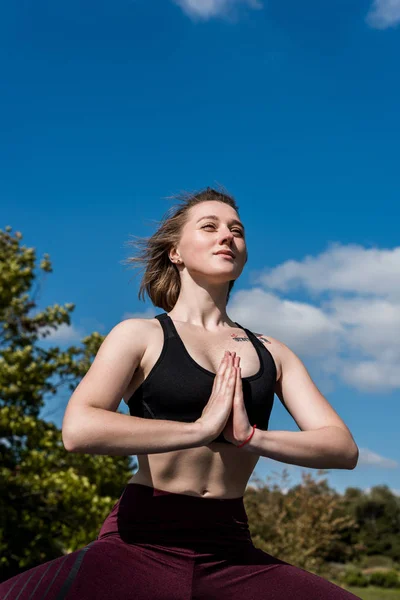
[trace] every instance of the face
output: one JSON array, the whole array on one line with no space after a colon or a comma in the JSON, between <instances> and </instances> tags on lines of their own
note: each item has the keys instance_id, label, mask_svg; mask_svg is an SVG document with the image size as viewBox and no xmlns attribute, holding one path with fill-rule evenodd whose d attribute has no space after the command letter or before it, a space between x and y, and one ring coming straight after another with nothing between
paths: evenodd
<instances>
[{"instance_id":1,"label":"face","mask_svg":"<svg viewBox=\"0 0 400 600\"><path fill-rule=\"evenodd\" d=\"M188 213L187 221L183 228L178 246L170 252L170 258L174 262L182 260L176 264L186 267L190 272L204 275L216 282L225 282L237 279L242 272L246 259L246 244L244 235L244 227L236 211L228 205L217 201L206 201L193 206Z\"/></svg>"}]
</instances>

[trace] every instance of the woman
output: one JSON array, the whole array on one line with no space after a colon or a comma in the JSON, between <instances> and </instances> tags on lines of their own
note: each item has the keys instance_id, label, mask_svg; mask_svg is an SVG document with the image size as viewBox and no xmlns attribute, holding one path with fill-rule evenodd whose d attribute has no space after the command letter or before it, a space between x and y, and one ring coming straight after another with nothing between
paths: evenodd
<instances>
[{"instance_id":1,"label":"woman","mask_svg":"<svg viewBox=\"0 0 400 600\"><path fill-rule=\"evenodd\" d=\"M153 319L127 319L117 325L106 337L91 367L70 398L63 421L62 434L66 450L74 452L138 456L139 467L101 527L98 538L84 548L20 574L0 585L1 599L100 599L170 600L247 598L252 599L348 599L357 597L322 578L265 553L252 545L243 499L247 483L261 455L283 462L310 467L354 469L359 452L348 428L317 389L299 358L284 344L271 337L253 333L231 320L225 311L231 289L247 261L245 234L234 199L225 193L208 188L193 195L183 195L181 203L148 241L139 241L144 251L127 262L146 266L138 296L148 294L154 305L165 311ZM298 424L302 432L267 431L275 392ZM130 416L116 412L122 396L130 408Z\"/></svg>"}]
</instances>

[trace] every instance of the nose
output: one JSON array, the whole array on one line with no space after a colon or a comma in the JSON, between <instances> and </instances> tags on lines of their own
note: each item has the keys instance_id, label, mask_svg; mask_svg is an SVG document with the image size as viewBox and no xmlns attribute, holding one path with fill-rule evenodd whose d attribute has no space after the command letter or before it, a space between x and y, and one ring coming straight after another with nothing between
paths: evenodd
<instances>
[{"instance_id":1,"label":"nose","mask_svg":"<svg viewBox=\"0 0 400 600\"><path fill-rule=\"evenodd\" d=\"M219 238L219 242L222 246L222 244L228 242L229 244L233 241L234 236L231 230L227 227L222 229Z\"/></svg>"}]
</instances>

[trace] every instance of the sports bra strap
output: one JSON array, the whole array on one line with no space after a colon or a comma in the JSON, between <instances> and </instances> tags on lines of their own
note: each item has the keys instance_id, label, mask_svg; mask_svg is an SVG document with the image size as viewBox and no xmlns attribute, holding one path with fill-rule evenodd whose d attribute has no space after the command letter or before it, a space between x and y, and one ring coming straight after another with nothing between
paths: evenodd
<instances>
[{"instance_id":1,"label":"sports bra strap","mask_svg":"<svg viewBox=\"0 0 400 600\"><path fill-rule=\"evenodd\" d=\"M175 334L173 327L167 314L168 313L161 313L163 314L156 315L155 318L158 319L163 329L164 333L165 339L170 339L168 338L176 337Z\"/></svg>"},{"instance_id":2,"label":"sports bra strap","mask_svg":"<svg viewBox=\"0 0 400 600\"><path fill-rule=\"evenodd\" d=\"M166 339L172 338L176 336L174 325L166 312L154 316L159 321L163 329L164 333ZM262 347L265 351L265 347L259 339L249 330L241 325L237 322L235 322L236 326L244 331L248 336L259 348Z\"/></svg>"},{"instance_id":3,"label":"sports bra strap","mask_svg":"<svg viewBox=\"0 0 400 600\"><path fill-rule=\"evenodd\" d=\"M261 341L253 332L246 328L240 325L239 323L235 322L235 323L238 327L239 328L244 330L248 336L255 346L261 349L262 349L263 354L265 355L265 353L270 354L268 350Z\"/></svg>"}]
</instances>

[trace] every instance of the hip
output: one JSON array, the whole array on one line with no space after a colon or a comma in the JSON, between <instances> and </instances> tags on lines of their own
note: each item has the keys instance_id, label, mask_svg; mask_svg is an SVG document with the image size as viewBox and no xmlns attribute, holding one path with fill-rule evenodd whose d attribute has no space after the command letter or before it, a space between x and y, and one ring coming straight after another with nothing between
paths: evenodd
<instances>
[{"instance_id":1,"label":"hip","mask_svg":"<svg viewBox=\"0 0 400 600\"><path fill-rule=\"evenodd\" d=\"M128 543L157 544L200 551L204 549L229 549L252 545L247 514L245 509L243 496L231 499L205 498L192 495L175 493L136 483L128 483L101 527L98 540L110 535L116 535Z\"/></svg>"}]
</instances>

